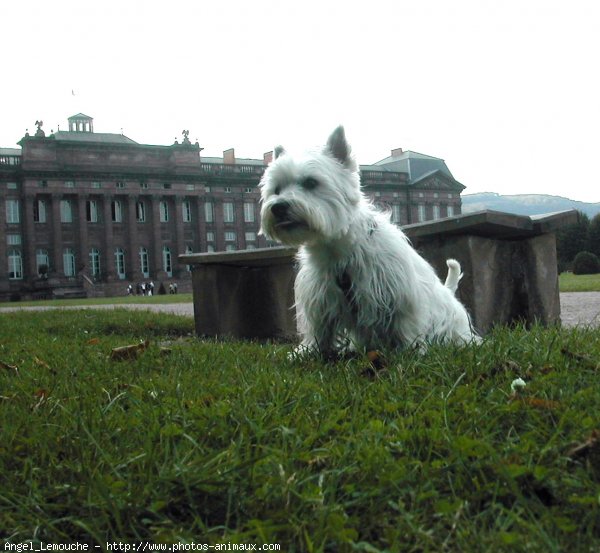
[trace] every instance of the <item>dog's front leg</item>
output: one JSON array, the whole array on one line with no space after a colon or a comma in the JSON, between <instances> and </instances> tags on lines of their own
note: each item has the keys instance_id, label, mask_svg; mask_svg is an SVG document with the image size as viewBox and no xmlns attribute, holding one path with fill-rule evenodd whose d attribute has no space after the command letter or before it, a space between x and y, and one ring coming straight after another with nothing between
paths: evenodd
<instances>
[{"instance_id":1,"label":"dog's front leg","mask_svg":"<svg viewBox=\"0 0 600 553\"><path fill-rule=\"evenodd\" d=\"M335 322L321 318L310 319L301 309L297 314L298 328L299 332L302 338L301 344L294 350L293 355L303 357L311 355L320 355L326 358L330 358L334 356L336 348L336 344L337 326Z\"/></svg>"}]
</instances>

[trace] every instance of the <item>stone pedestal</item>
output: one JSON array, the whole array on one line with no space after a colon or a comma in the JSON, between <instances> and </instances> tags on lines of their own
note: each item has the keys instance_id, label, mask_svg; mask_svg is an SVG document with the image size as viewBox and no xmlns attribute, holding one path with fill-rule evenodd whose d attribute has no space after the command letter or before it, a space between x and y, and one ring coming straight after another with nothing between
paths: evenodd
<instances>
[{"instance_id":1,"label":"stone pedestal","mask_svg":"<svg viewBox=\"0 0 600 553\"><path fill-rule=\"evenodd\" d=\"M289 248L268 248L243 251L180 255L179 262L192 265L192 279L196 333L200 336L269 339L292 339L297 335L293 308L294 300L294 256L297 250Z\"/></svg>"},{"instance_id":2,"label":"stone pedestal","mask_svg":"<svg viewBox=\"0 0 600 553\"><path fill-rule=\"evenodd\" d=\"M431 263L443 282L447 272L446 259L455 258L461 263L463 278L459 285L457 296L466 307L478 332L485 335L495 324L509 324L520 321L530 324L537 322L545 325L556 324L560 322L560 309L555 232L559 227L576 222L577 211L569 211L533 217L521 216L491 211L484 211L426 223L408 226L403 229L421 255Z\"/></svg>"},{"instance_id":3,"label":"stone pedestal","mask_svg":"<svg viewBox=\"0 0 600 553\"><path fill-rule=\"evenodd\" d=\"M560 319L560 308L555 238L552 233L521 240L502 240L477 236L455 236L419 241L417 249L434 267L443 282L447 272L446 259L453 258L460 260L463 276L456 295L467 309L478 332L485 335L494 325L523 321L527 323L539 322L546 325L558 323Z\"/></svg>"}]
</instances>

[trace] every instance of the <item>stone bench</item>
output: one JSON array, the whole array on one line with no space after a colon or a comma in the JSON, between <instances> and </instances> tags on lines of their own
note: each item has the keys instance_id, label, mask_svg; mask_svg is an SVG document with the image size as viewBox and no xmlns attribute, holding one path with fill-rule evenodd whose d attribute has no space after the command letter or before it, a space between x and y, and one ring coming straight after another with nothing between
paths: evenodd
<instances>
[{"instance_id":1,"label":"stone bench","mask_svg":"<svg viewBox=\"0 0 600 553\"><path fill-rule=\"evenodd\" d=\"M511 323L520 320L530 324L536 321L546 325L560 322L560 312L555 233L559 228L577 222L578 212L572 210L531 217L491 211L482 211L402 227L415 247L434 267L443 281L447 272L446 259L452 257L460 261L464 275L457 294L467 308L478 331L484 335L495 324ZM179 262L191 265L196 333L200 336L296 340L296 331L293 308L294 298L293 286L295 275L294 248L277 247L253 250L180 255Z\"/></svg>"}]
</instances>

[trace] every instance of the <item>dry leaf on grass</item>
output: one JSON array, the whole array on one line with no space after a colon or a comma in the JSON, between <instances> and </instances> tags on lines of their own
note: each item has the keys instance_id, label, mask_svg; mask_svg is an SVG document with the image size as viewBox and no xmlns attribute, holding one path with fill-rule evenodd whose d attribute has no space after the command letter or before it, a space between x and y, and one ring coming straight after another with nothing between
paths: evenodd
<instances>
[{"instance_id":1,"label":"dry leaf on grass","mask_svg":"<svg viewBox=\"0 0 600 553\"><path fill-rule=\"evenodd\" d=\"M570 350L565 347L561 347L561 353L566 357L572 359L581 363L585 365L590 368L597 369L599 366L598 361L588 355L570 351Z\"/></svg>"},{"instance_id":2,"label":"dry leaf on grass","mask_svg":"<svg viewBox=\"0 0 600 553\"><path fill-rule=\"evenodd\" d=\"M13 372L18 375L19 371L18 372L18 367L2 361L0 359L0 368Z\"/></svg>"},{"instance_id":3,"label":"dry leaf on grass","mask_svg":"<svg viewBox=\"0 0 600 553\"><path fill-rule=\"evenodd\" d=\"M553 410L557 409L562 405L557 401L544 399L540 398L530 397L523 397L519 398L521 402L535 408L543 409L548 410Z\"/></svg>"},{"instance_id":4,"label":"dry leaf on grass","mask_svg":"<svg viewBox=\"0 0 600 553\"><path fill-rule=\"evenodd\" d=\"M34 363L38 366L48 369L50 369L50 367L48 364L48 363L36 356L34 356L33 359Z\"/></svg>"},{"instance_id":5,"label":"dry leaf on grass","mask_svg":"<svg viewBox=\"0 0 600 553\"><path fill-rule=\"evenodd\" d=\"M589 438L584 442L573 447L567 454L568 457L574 460L583 458L595 452L600 453L600 430L597 429L592 431Z\"/></svg>"},{"instance_id":6,"label":"dry leaf on grass","mask_svg":"<svg viewBox=\"0 0 600 553\"><path fill-rule=\"evenodd\" d=\"M113 348L110 355L110 359L119 361L124 360L132 360L137 358L139 354L146 350L150 344L149 340L145 340L144 342L137 344L124 346Z\"/></svg>"},{"instance_id":7,"label":"dry leaf on grass","mask_svg":"<svg viewBox=\"0 0 600 553\"><path fill-rule=\"evenodd\" d=\"M361 371L361 375L368 378L372 378L376 377L379 373L386 370L387 366L387 361L380 351L372 350L367 352L367 358L370 364Z\"/></svg>"}]
</instances>

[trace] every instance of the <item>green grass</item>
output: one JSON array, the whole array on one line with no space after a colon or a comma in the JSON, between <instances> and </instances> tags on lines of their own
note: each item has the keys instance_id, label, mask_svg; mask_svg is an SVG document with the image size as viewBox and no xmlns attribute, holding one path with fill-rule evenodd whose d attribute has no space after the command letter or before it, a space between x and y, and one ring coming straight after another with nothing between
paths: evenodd
<instances>
[{"instance_id":1,"label":"green grass","mask_svg":"<svg viewBox=\"0 0 600 553\"><path fill-rule=\"evenodd\" d=\"M13 543L85 541L103 546L112 541L281 544L281 551L596 551L600 549L600 452L597 444L573 459L568 452L600 426L599 329L499 329L479 347L432 347L425 356L410 352L388 356L387 368L375 375L364 359L334 363L288 361L285 345L204 341L192 338L193 319L118 310L110 313L83 311L0 314L0 360L14 368L0 368L0 529ZM150 339L150 347L133 361L110 360L111 348ZM511 382L521 376L528 384L519 397L511 397Z\"/></svg>"},{"instance_id":2,"label":"green grass","mask_svg":"<svg viewBox=\"0 0 600 553\"><path fill-rule=\"evenodd\" d=\"M559 277L559 287L561 292L572 292L595 291L600 291L600 274L584 275L575 275L572 273L561 273Z\"/></svg>"},{"instance_id":3,"label":"green grass","mask_svg":"<svg viewBox=\"0 0 600 553\"><path fill-rule=\"evenodd\" d=\"M101 298L89 298L67 299L45 300L25 301L0 303L0 308L5 307L47 306L52 307L83 306L83 305L132 304L156 304L179 303L192 303L192 293L183 293L181 294L153 295L154 296L124 296Z\"/></svg>"}]
</instances>

